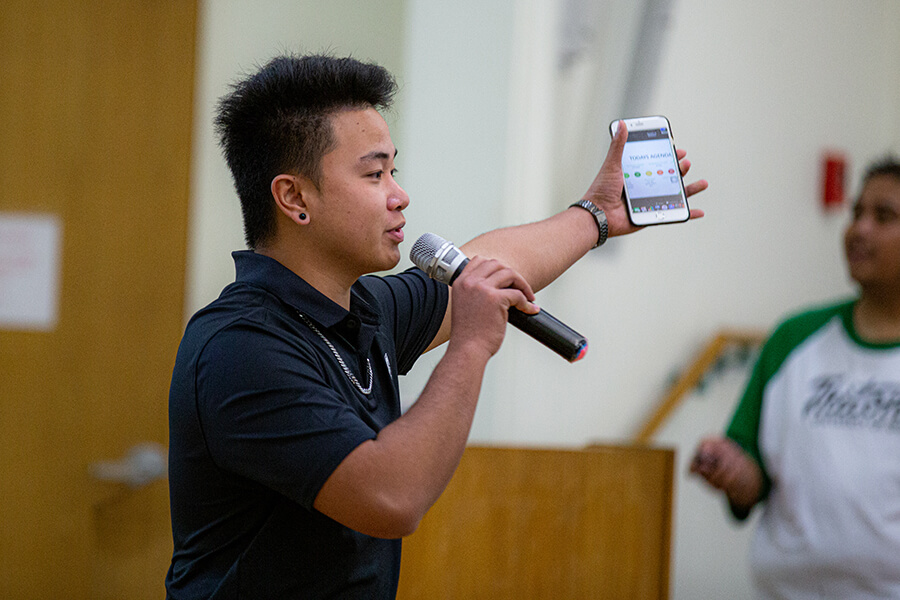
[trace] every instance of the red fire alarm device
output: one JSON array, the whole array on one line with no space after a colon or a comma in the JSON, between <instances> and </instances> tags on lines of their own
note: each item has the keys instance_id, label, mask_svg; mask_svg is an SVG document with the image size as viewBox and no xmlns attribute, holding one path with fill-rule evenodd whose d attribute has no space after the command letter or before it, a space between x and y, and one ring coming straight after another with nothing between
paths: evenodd
<instances>
[{"instance_id":1,"label":"red fire alarm device","mask_svg":"<svg viewBox=\"0 0 900 600\"><path fill-rule=\"evenodd\" d=\"M845 176L846 170L846 159L843 154L836 152L827 152L823 154L822 163L822 201L824 209L833 209L841 206L844 199Z\"/></svg>"}]
</instances>

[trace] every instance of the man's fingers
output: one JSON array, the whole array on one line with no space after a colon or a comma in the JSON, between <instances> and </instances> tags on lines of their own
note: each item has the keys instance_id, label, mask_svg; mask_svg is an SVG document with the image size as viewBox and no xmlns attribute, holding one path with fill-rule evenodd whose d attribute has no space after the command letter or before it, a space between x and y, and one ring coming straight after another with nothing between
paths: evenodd
<instances>
[{"instance_id":1,"label":"man's fingers","mask_svg":"<svg viewBox=\"0 0 900 600\"><path fill-rule=\"evenodd\" d=\"M700 180L687 185L685 188L686 195L689 197L695 194L705 190L708 188L708 182L705 180Z\"/></svg>"},{"instance_id":2,"label":"man's fingers","mask_svg":"<svg viewBox=\"0 0 900 600\"><path fill-rule=\"evenodd\" d=\"M465 270L472 270L471 275L479 277L489 286L503 292L508 301L510 306L516 306L524 312L533 313L540 309L531 303L536 298L530 284L517 271L494 259L485 259L475 256Z\"/></svg>"}]
</instances>

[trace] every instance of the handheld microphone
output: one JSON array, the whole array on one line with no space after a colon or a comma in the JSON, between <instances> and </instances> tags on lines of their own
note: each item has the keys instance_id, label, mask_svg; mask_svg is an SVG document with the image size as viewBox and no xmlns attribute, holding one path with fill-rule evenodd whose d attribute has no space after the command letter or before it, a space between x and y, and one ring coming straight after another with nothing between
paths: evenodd
<instances>
[{"instance_id":1,"label":"handheld microphone","mask_svg":"<svg viewBox=\"0 0 900 600\"><path fill-rule=\"evenodd\" d=\"M510 306L508 322L543 344L570 362L574 362L583 358L587 351L587 339L542 309L536 314L528 314ZM432 279L451 285L469 262L468 257L452 243L432 233L424 233L413 245L410 255L412 262Z\"/></svg>"}]
</instances>

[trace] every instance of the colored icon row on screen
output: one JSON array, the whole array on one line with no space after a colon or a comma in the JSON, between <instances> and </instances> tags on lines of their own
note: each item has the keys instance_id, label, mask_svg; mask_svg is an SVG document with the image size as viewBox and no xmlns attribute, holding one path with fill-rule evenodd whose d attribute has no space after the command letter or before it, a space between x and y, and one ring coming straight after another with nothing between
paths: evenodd
<instances>
[{"instance_id":1,"label":"colored icon row on screen","mask_svg":"<svg viewBox=\"0 0 900 600\"><path fill-rule=\"evenodd\" d=\"M641 177L642 175L649 176L653 175L653 171L647 171L644 173L638 172L634 172L633 175L635 177ZM656 173L657 175L661 175L665 174L663 170L657 170ZM624 176L626 179L631 177L631 174L627 173L624 173ZM669 174L674 174L675 170L670 168L668 171Z\"/></svg>"}]
</instances>

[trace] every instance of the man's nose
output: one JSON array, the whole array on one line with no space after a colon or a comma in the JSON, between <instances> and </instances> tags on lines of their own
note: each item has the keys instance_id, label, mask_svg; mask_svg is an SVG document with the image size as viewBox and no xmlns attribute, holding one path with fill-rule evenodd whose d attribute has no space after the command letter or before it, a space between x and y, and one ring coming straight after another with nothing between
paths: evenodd
<instances>
[{"instance_id":1,"label":"man's nose","mask_svg":"<svg viewBox=\"0 0 900 600\"><path fill-rule=\"evenodd\" d=\"M404 210L409 204L410 200L409 196L403 188L398 184L395 191L391 197L391 210Z\"/></svg>"}]
</instances>

